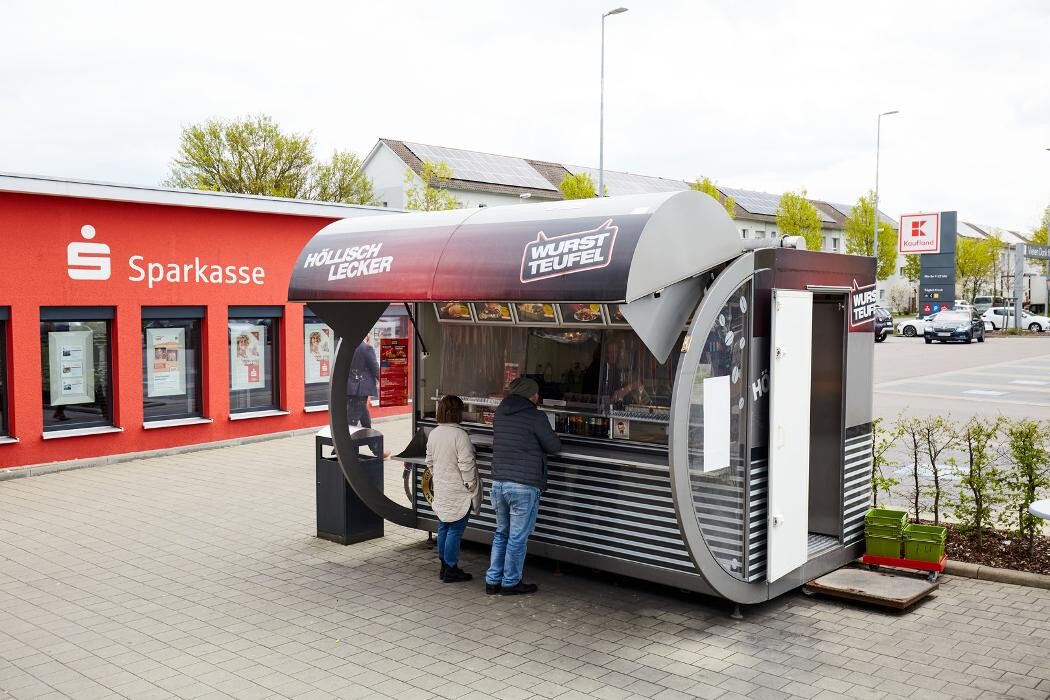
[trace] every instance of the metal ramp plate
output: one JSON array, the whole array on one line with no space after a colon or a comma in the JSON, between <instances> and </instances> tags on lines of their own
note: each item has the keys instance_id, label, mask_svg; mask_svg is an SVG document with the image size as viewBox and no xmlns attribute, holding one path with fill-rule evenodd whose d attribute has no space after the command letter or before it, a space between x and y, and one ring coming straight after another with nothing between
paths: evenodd
<instances>
[{"instance_id":1,"label":"metal ramp plate","mask_svg":"<svg viewBox=\"0 0 1050 700\"><path fill-rule=\"evenodd\" d=\"M837 570L810 582L803 587L806 593L815 593L897 609L906 609L927 596L939 587L939 583L901 573L869 570L849 567Z\"/></svg>"}]
</instances>

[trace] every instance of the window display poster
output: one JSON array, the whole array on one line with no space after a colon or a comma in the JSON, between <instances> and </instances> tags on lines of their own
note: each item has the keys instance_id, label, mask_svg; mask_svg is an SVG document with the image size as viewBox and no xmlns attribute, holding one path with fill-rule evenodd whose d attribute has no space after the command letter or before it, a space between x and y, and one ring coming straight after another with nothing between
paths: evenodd
<instances>
[{"instance_id":1,"label":"window display poster","mask_svg":"<svg viewBox=\"0 0 1050 700\"><path fill-rule=\"evenodd\" d=\"M265 385L265 360L266 326L244 324L231 326L231 342L230 346L231 364L231 390L263 389Z\"/></svg>"},{"instance_id":2,"label":"window display poster","mask_svg":"<svg viewBox=\"0 0 1050 700\"><path fill-rule=\"evenodd\" d=\"M305 372L305 384L327 383L330 379L335 357L335 342L333 329L322 323L306 323L304 326L306 367Z\"/></svg>"},{"instance_id":3,"label":"window display poster","mask_svg":"<svg viewBox=\"0 0 1050 700\"><path fill-rule=\"evenodd\" d=\"M181 395L186 393L187 374L185 332L185 328L149 328L147 332L147 397L156 397Z\"/></svg>"},{"instance_id":4,"label":"window display poster","mask_svg":"<svg viewBox=\"0 0 1050 700\"><path fill-rule=\"evenodd\" d=\"M380 342L380 350L379 405L383 407L408 405L408 338L382 338Z\"/></svg>"},{"instance_id":5,"label":"window display poster","mask_svg":"<svg viewBox=\"0 0 1050 700\"><path fill-rule=\"evenodd\" d=\"M94 333L90 330L76 331L48 332L51 406L94 403L94 372L92 352Z\"/></svg>"}]
</instances>

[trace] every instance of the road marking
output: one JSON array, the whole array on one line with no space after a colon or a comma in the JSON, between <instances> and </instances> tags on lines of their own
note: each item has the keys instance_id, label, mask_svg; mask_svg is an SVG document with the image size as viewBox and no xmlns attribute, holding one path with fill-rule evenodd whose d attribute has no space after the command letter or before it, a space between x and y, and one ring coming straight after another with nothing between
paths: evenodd
<instances>
[{"instance_id":1,"label":"road marking","mask_svg":"<svg viewBox=\"0 0 1050 700\"><path fill-rule=\"evenodd\" d=\"M1000 391L996 391L976 389L968 389L970 390L965 390L961 393L967 394L985 396L1001 396L1006 394L1008 392Z\"/></svg>"},{"instance_id":2,"label":"road marking","mask_svg":"<svg viewBox=\"0 0 1050 700\"><path fill-rule=\"evenodd\" d=\"M987 398L979 398L975 396L965 396L958 394L940 394L928 392L920 392L891 389L880 389L876 388L875 392L881 394L918 398L951 399L973 402L989 402L999 404L1005 404L1032 407L1050 408L1050 403L1027 400L1017 400L1006 398L999 398L995 399Z\"/></svg>"},{"instance_id":3,"label":"road marking","mask_svg":"<svg viewBox=\"0 0 1050 700\"><path fill-rule=\"evenodd\" d=\"M1043 386L1050 384L1050 382L1037 380L1028 380L1019 379L1015 380L1010 380L1009 383L1014 384L1026 385Z\"/></svg>"}]
</instances>

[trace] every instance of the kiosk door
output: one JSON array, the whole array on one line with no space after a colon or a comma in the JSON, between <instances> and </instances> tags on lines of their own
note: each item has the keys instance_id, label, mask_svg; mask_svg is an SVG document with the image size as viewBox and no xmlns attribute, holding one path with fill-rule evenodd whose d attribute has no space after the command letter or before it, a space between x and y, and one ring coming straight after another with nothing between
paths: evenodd
<instances>
[{"instance_id":1,"label":"kiosk door","mask_svg":"<svg viewBox=\"0 0 1050 700\"><path fill-rule=\"evenodd\" d=\"M774 289L772 309L772 351L770 381L769 511L767 580L773 582L806 563L808 553L809 450L813 295L807 291Z\"/></svg>"}]
</instances>

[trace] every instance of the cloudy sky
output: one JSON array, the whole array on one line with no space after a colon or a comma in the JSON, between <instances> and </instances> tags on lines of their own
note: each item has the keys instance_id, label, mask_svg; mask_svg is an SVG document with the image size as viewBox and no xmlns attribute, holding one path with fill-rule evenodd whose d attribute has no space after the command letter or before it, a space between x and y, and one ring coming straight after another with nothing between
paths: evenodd
<instances>
[{"instance_id":1,"label":"cloudy sky","mask_svg":"<svg viewBox=\"0 0 1050 700\"><path fill-rule=\"evenodd\" d=\"M269 113L287 130L312 132L322 154L339 147L366 154L379 136L584 165L598 165L600 15L618 3L588 0L315 2L191 2L3 2L0 38L0 171L155 185L165 177L182 125L210 118ZM882 119L881 207L889 213L957 209L964 220L1025 231L1035 225L1050 199L1050 33L1050 4L1044 0L991 2L888 0L875 3L821 2L621 0L630 10L606 20L606 168L687 179L706 174L724 185L775 192L806 187L811 197L850 202L874 185L876 114L897 108L902 113Z\"/></svg>"}]
</instances>

